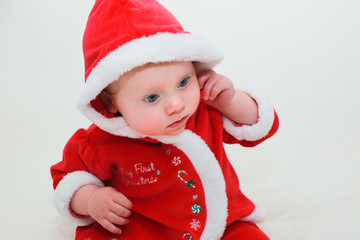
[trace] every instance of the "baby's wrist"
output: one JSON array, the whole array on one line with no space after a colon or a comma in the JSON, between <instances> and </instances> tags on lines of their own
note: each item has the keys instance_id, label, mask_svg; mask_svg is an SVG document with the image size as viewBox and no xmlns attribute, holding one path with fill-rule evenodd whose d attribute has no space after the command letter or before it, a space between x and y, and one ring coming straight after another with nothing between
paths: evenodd
<instances>
[{"instance_id":1,"label":"baby's wrist","mask_svg":"<svg viewBox=\"0 0 360 240\"><path fill-rule=\"evenodd\" d=\"M84 185L76 191L70 204L70 206L73 212L80 215L85 216L90 216L88 209L89 209L89 203L92 196L96 191L100 189L101 188L95 185Z\"/></svg>"},{"instance_id":2,"label":"baby's wrist","mask_svg":"<svg viewBox=\"0 0 360 240\"><path fill-rule=\"evenodd\" d=\"M236 90L235 96L234 97L230 104L226 106L226 108L221 109L220 112L222 112L226 117L235 122L242 125L243 124L250 125L255 124L258 120L258 107L256 102L246 93L240 90Z\"/></svg>"}]
</instances>

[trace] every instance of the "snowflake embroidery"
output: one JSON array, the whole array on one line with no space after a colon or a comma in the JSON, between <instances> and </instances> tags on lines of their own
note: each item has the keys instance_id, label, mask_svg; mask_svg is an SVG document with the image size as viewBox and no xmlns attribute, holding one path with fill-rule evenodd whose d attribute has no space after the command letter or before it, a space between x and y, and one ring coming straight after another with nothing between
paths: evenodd
<instances>
[{"instance_id":1,"label":"snowflake embroidery","mask_svg":"<svg viewBox=\"0 0 360 240\"><path fill-rule=\"evenodd\" d=\"M201 226L201 222L200 221L196 219L192 219L192 221L190 223L190 227L191 229L196 231L200 229Z\"/></svg>"},{"instance_id":2,"label":"snowflake embroidery","mask_svg":"<svg viewBox=\"0 0 360 240\"><path fill-rule=\"evenodd\" d=\"M175 166L177 166L181 164L181 160L180 157L174 157L173 161L172 159L172 164Z\"/></svg>"}]
</instances>

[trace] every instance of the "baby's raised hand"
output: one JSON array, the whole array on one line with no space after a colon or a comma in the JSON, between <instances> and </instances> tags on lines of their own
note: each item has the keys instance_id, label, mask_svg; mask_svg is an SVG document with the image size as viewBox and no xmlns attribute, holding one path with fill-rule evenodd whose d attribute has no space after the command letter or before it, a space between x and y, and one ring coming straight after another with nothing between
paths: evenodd
<instances>
[{"instance_id":1,"label":"baby's raised hand","mask_svg":"<svg viewBox=\"0 0 360 240\"><path fill-rule=\"evenodd\" d=\"M239 124L245 124L250 125L255 124L258 120L258 107L256 102L246 93L240 90L235 90L235 89L230 79L211 70L209 70L202 73L198 76L198 81L200 89L203 89L203 93L202 98L204 102L213 107L214 107L229 119Z\"/></svg>"},{"instance_id":2,"label":"baby's raised hand","mask_svg":"<svg viewBox=\"0 0 360 240\"><path fill-rule=\"evenodd\" d=\"M198 75L198 81L200 89L203 89L203 93L202 98L207 104L214 107L218 109L220 108L224 108L231 104L235 97L235 90L231 80L224 76L219 74L212 70L208 70Z\"/></svg>"},{"instance_id":3,"label":"baby's raised hand","mask_svg":"<svg viewBox=\"0 0 360 240\"><path fill-rule=\"evenodd\" d=\"M125 225L129 223L129 218L131 214L131 210L132 206L131 202L121 193L117 191L111 187L107 187L103 188L98 188L97 190L93 191L88 200L87 207L87 211L90 216L106 229L111 232L117 234L121 234L121 229L117 225Z\"/></svg>"}]
</instances>

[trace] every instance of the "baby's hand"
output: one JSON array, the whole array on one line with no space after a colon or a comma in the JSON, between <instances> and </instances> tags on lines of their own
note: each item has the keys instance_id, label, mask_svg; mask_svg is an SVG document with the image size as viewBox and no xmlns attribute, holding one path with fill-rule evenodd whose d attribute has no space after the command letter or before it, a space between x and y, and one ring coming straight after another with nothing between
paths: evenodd
<instances>
[{"instance_id":1,"label":"baby's hand","mask_svg":"<svg viewBox=\"0 0 360 240\"><path fill-rule=\"evenodd\" d=\"M131 214L131 210L132 206L131 202L121 193L110 187L106 187L104 188L99 188L92 193L88 199L87 210L90 216L106 229L111 232L117 234L121 234L121 229L115 225L125 225L129 223L129 218Z\"/></svg>"},{"instance_id":2,"label":"baby's hand","mask_svg":"<svg viewBox=\"0 0 360 240\"><path fill-rule=\"evenodd\" d=\"M235 90L231 80L224 76L216 73L216 72L211 70L207 70L198 76L198 80L200 89L203 89L203 93L202 98L207 104L214 107L218 109L226 107L231 104L235 97Z\"/></svg>"}]
</instances>

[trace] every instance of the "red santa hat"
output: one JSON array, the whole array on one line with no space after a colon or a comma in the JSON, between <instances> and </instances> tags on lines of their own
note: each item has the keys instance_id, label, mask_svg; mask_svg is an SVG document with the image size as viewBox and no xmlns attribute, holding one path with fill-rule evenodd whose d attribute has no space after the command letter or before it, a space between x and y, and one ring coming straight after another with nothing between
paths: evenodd
<instances>
[{"instance_id":1,"label":"red santa hat","mask_svg":"<svg viewBox=\"0 0 360 240\"><path fill-rule=\"evenodd\" d=\"M89 16L83 39L83 48L85 63L85 78L86 82L78 102L78 107L80 111L99 127L106 131L116 135L124 135L132 137L140 137L140 134L131 129L122 117L111 117L106 114L99 98L101 91L126 72L150 62L156 63L174 61L192 61L198 73L206 69L211 69L223 59L223 52L216 46L202 37L191 34L184 30L176 18L165 8L155 0L97 0Z\"/></svg>"}]
</instances>

